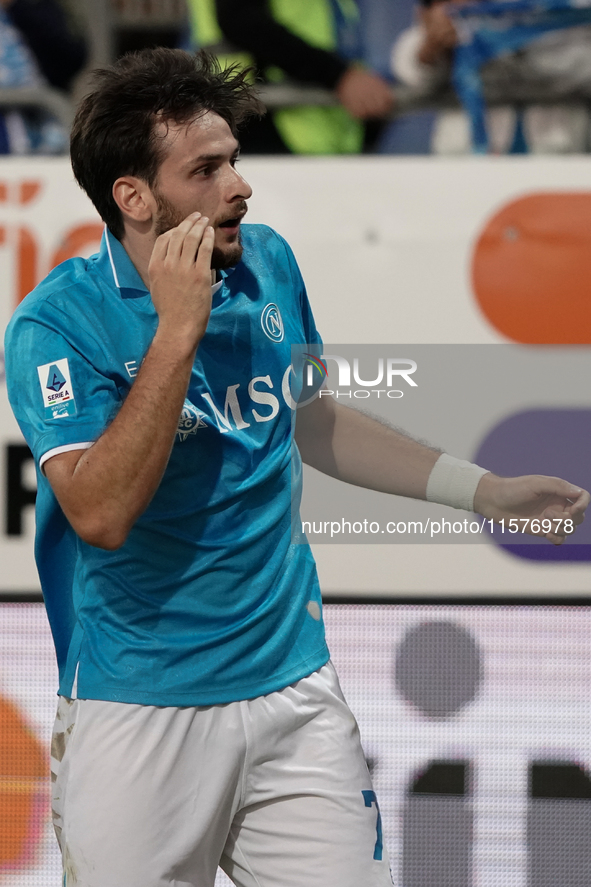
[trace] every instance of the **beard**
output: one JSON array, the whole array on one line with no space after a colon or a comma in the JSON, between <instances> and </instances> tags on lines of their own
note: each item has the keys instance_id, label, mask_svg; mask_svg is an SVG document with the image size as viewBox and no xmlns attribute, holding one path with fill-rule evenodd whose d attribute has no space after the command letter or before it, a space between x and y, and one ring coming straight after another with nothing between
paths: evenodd
<instances>
[{"instance_id":1,"label":"beard","mask_svg":"<svg viewBox=\"0 0 591 887\"><path fill-rule=\"evenodd\" d=\"M166 198L157 191L152 190L156 200L158 213L155 219L154 231L157 237L178 226L186 216L181 212ZM241 240L241 234L239 229L236 242L229 244L224 251L215 245L212 253L211 266L212 270L224 270L234 266L240 261L243 251ZM237 213L247 209L244 201L236 206Z\"/></svg>"}]
</instances>

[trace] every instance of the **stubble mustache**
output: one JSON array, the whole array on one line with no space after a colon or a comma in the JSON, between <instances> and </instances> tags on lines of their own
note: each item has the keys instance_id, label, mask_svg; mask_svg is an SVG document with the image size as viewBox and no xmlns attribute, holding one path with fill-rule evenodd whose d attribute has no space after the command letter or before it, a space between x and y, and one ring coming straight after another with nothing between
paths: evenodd
<instances>
[{"instance_id":1,"label":"stubble mustache","mask_svg":"<svg viewBox=\"0 0 591 887\"><path fill-rule=\"evenodd\" d=\"M233 206L231 215L230 213L223 219L215 223L215 228L219 227L228 221L244 216L248 210L248 206L245 200L241 200Z\"/></svg>"},{"instance_id":2,"label":"stubble mustache","mask_svg":"<svg viewBox=\"0 0 591 887\"><path fill-rule=\"evenodd\" d=\"M156 197L158 209L158 214L154 228L156 237L160 236L173 228L177 227L184 220L185 216L165 198L157 192ZM212 270L223 270L234 266L240 261L243 250L241 239L241 233L239 229L236 241L228 246L226 250L222 250L214 245L211 264ZM248 211L246 200L241 200L232 206L232 214L214 223L215 230L226 222L240 217Z\"/></svg>"}]
</instances>

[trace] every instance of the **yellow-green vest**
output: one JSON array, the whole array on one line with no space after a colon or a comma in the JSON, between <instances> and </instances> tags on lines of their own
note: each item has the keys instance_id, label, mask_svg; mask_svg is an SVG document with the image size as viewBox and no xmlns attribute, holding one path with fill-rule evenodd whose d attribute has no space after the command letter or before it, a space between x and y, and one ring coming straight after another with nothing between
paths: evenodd
<instances>
[{"instance_id":1,"label":"yellow-green vest","mask_svg":"<svg viewBox=\"0 0 591 887\"><path fill-rule=\"evenodd\" d=\"M336 105L331 107L315 106L295 106L273 111L274 123L286 146L295 154L345 154L360 153L363 141L363 125L349 115L343 107ZM333 51L337 48L336 26L330 0L269 0L270 11L277 22L315 48ZM187 0L191 21L192 37L194 44L215 54L224 67L236 62L245 67L255 61L247 52L229 51L224 44L224 37L218 23L214 0ZM343 14L349 18L358 16L355 0L338 0ZM265 71L268 82L280 82L286 76L279 68L273 67Z\"/></svg>"}]
</instances>

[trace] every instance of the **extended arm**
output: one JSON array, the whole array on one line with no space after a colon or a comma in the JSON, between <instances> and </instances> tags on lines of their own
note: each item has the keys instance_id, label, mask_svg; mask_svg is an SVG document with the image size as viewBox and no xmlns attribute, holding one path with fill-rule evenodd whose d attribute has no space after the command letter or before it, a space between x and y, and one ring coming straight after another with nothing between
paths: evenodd
<instances>
[{"instance_id":1,"label":"extended arm","mask_svg":"<svg viewBox=\"0 0 591 887\"><path fill-rule=\"evenodd\" d=\"M420 10L421 20L424 29L423 40L418 52L418 60L425 65L438 65L442 60L450 58L452 49L457 45L458 39L454 25L447 11L445 3L437 2L431 6Z\"/></svg>"},{"instance_id":2,"label":"extended arm","mask_svg":"<svg viewBox=\"0 0 591 887\"><path fill-rule=\"evenodd\" d=\"M334 53L310 45L276 21L270 13L267 0L215 0L220 27L228 39L235 45L252 53L260 66L276 65L296 80L319 84L332 90L348 68L348 62Z\"/></svg>"},{"instance_id":3,"label":"extended arm","mask_svg":"<svg viewBox=\"0 0 591 887\"><path fill-rule=\"evenodd\" d=\"M454 491L460 469L446 468L440 459L441 453L357 411L336 403L332 398L322 396L297 412L296 439L304 462L323 472L348 483L396 495L460 505ZM558 478L535 475L504 479L489 472L479 478L475 476L473 509L488 519L508 521L513 518L572 520L575 527L581 523L590 500L589 492ZM555 544L561 544L567 535L562 524L559 532L537 532L532 535L543 535ZM427 494L428 484L430 491L436 487L445 493L440 498ZM432 484L435 477L440 481L443 474L449 482L449 494L444 483Z\"/></svg>"},{"instance_id":4,"label":"extended arm","mask_svg":"<svg viewBox=\"0 0 591 887\"><path fill-rule=\"evenodd\" d=\"M324 473L351 484L387 493L425 500L428 477L441 452L418 442L358 411L337 403L330 397L322 396L298 411L296 422L296 439L303 461Z\"/></svg>"},{"instance_id":5,"label":"extended arm","mask_svg":"<svg viewBox=\"0 0 591 887\"><path fill-rule=\"evenodd\" d=\"M392 92L387 82L378 75L340 58L337 53L312 46L274 20L268 8L268 0L215 0L219 24L226 37L236 45L249 51L254 55L259 66L276 65L297 81L317 84L336 90L339 100L351 115L363 119L385 116L390 112L394 104Z\"/></svg>"},{"instance_id":6,"label":"extended arm","mask_svg":"<svg viewBox=\"0 0 591 887\"><path fill-rule=\"evenodd\" d=\"M89 449L57 454L45 463L46 474L66 516L77 533L87 543L106 549L116 549L123 544L133 524L148 505L160 482L168 461L187 389L197 347L205 331L211 307L211 256L214 237L213 230L206 227L208 220L194 213L177 227L157 239L149 269L152 299L159 315L159 326L136 379L117 416L97 441Z\"/></svg>"}]
</instances>

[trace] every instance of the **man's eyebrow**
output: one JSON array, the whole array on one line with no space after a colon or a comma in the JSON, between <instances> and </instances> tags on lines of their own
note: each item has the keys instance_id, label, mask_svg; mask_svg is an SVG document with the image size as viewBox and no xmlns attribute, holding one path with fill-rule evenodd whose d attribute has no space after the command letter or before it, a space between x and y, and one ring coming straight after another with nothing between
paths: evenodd
<instances>
[{"instance_id":1,"label":"man's eyebrow","mask_svg":"<svg viewBox=\"0 0 591 887\"><path fill-rule=\"evenodd\" d=\"M225 152L218 153L202 154L195 158L194 158L187 162L186 166L193 166L202 162L213 162L224 159L228 156ZM230 155L233 157L240 153L240 147L238 144Z\"/></svg>"},{"instance_id":2,"label":"man's eyebrow","mask_svg":"<svg viewBox=\"0 0 591 887\"><path fill-rule=\"evenodd\" d=\"M227 155L220 153L214 153L210 154L203 154L191 160L188 165L195 164L201 162L208 162L222 159Z\"/></svg>"}]
</instances>

